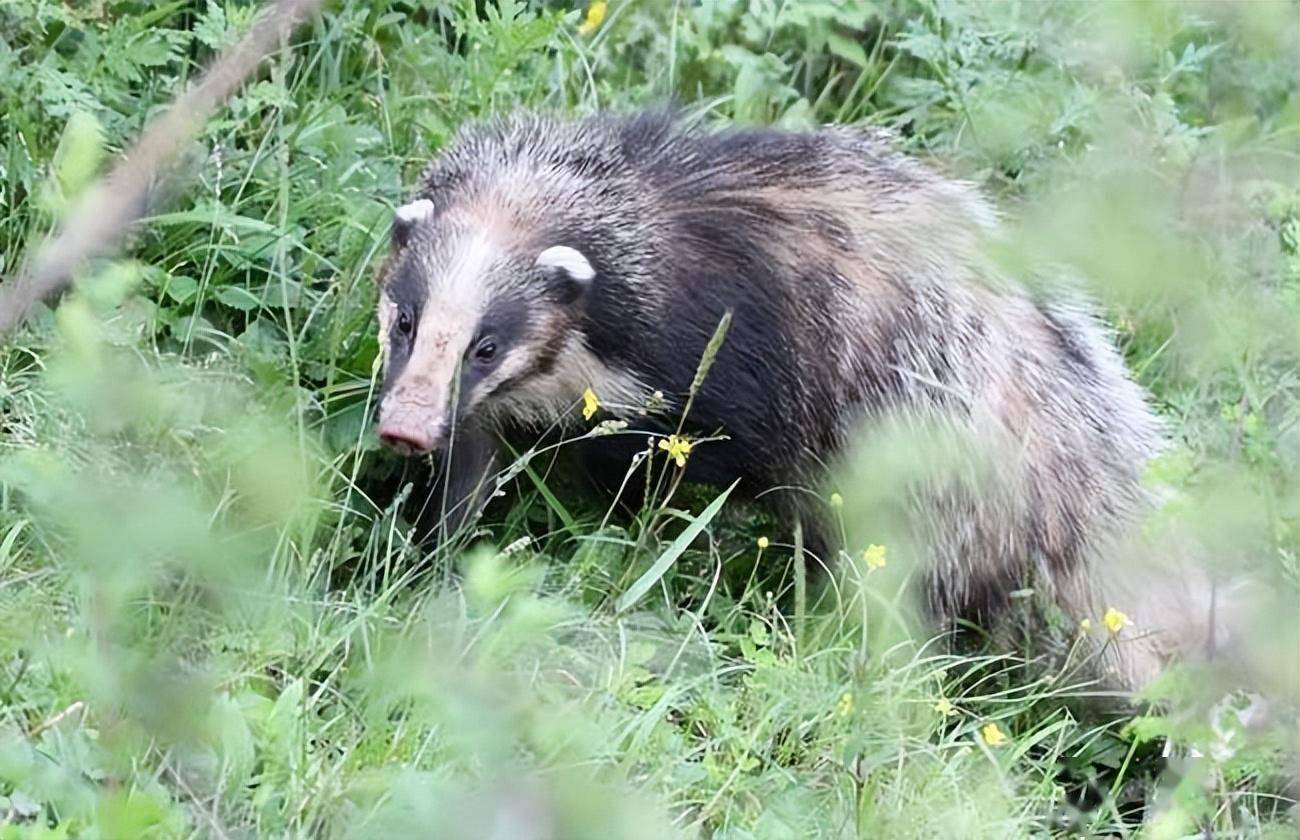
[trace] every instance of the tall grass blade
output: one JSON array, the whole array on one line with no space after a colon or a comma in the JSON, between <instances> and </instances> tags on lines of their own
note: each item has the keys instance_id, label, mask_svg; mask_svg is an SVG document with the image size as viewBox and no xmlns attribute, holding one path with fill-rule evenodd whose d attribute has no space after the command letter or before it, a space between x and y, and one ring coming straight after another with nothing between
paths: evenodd
<instances>
[{"instance_id":1,"label":"tall grass blade","mask_svg":"<svg viewBox=\"0 0 1300 840\"><path fill-rule=\"evenodd\" d=\"M683 531L655 561L651 566L616 602L616 611L622 613L638 602L645 594L665 573L715 517L738 482L738 478L722 493L713 500Z\"/></svg>"}]
</instances>

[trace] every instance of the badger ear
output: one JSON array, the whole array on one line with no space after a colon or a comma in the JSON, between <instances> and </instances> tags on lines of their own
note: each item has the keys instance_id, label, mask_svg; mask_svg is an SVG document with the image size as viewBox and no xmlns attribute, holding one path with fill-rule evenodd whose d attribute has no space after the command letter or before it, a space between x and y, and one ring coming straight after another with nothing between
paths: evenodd
<instances>
[{"instance_id":1,"label":"badger ear","mask_svg":"<svg viewBox=\"0 0 1300 840\"><path fill-rule=\"evenodd\" d=\"M433 202L428 199L418 199L398 208L395 215L392 228L392 240L395 247L402 247L407 243L413 230L422 222L427 220L433 216L435 208Z\"/></svg>"},{"instance_id":2,"label":"badger ear","mask_svg":"<svg viewBox=\"0 0 1300 840\"><path fill-rule=\"evenodd\" d=\"M595 272L590 262L580 251L568 246L552 246L542 251L536 258L535 265L548 270L554 281L552 288L561 303L570 303L577 299L588 286L595 276Z\"/></svg>"}]
</instances>

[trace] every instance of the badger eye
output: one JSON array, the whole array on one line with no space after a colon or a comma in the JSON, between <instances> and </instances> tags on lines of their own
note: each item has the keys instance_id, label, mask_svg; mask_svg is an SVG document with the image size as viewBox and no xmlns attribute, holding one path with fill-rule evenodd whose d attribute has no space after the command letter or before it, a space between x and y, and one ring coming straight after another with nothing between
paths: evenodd
<instances>
[{"instance_id":1,"label":"badger eye","mask_svg":"<svg viewBox=\"0 0 1300 840\"><path fill-rule=\"evenodd\" d=\"M413 329L413 320L409 312L403 310L399 312L397 323L397 328L400 334L404 336L410 336Z\"/></svg>"},{"instance_id":2,"label":"badger eye","mask_svg":"<svg viewBox=\"0 0 1300 840\"><path fill-rule=\"evenodd\" d=\"M476 346L474 352L474 356L477 361L485 363L492 361L495 357L497 352L497 347L492 338L484 338Z\"/></svg>"}]
</instances>

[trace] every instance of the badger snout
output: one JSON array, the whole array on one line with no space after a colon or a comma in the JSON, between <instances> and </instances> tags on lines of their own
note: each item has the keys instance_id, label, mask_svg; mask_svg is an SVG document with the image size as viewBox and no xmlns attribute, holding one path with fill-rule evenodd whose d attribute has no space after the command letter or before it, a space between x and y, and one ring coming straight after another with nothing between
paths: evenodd
<instances>
[{"instance_id":1,"label":"badger snout","mask_svg":"<svg viewBox=\"0 0 1300 840\"><path fill-rule=\"evenodd\" d=\"M391 410L381 409L377 434L382 444L399 455L408 456L422 455L433 451L441 445L443 423L441 419L429 417L427 412L416 411L400 407Z\"/></svg>"},{"instance_id":2,"label":"badger snout","mask_svg":"<svg viewBox=\"0 0 1300 840\"><path fill-rule=\"evenodd\" d=\"M433 437L414 425L389 424L391 425L381 425L378 434L381 442L391 450L400 455L409 457L415 455L425 454L432 451L435 445Z\"/></svg>"}]
</instances>

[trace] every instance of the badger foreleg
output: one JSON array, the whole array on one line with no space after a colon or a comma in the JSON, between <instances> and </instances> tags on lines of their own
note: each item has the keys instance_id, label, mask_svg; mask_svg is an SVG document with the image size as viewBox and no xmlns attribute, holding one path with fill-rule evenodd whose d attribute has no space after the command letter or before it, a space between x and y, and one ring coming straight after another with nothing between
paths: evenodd
<instances>
[{"instance_id":1,"label":"badger foreleg","mask_svg":"<svg viewBox=\"0 0 1300 840\"><path fill-rule=\"evenodd\" d=\"M485 429L470 425L464 425L457 428L443 457L441 467L441 492L437 499L438 504L433 513L436 518L436 537L439 544L454 538L476 521L486 504L495 486L494 477L498 469L498 450L495 437Z\"/></svg>"}]
</instances>

